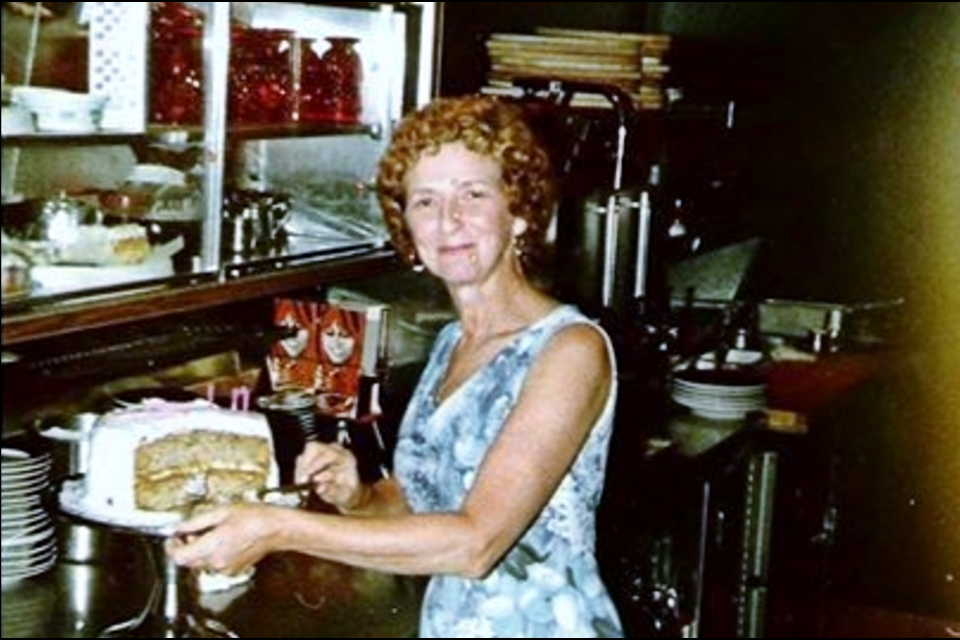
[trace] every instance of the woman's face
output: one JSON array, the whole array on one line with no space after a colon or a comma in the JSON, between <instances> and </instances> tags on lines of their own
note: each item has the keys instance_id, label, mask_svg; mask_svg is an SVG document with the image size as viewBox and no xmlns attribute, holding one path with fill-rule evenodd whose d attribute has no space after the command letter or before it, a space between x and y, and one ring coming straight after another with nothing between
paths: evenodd
<instances>
[{"instance_id":1,"label":"woman's face","mask_svg":"<svg viewBox=\"0 0 960 640\"><path fill-rule=\"evenodd\" d=\"M321 334L321 341L323 349L332 364L341 365L347 362L353 353L356 343L356 337L347 331L338 321L334 321L325 328Z\"/></svg>"},{"instance_id":2,"label":"woman's face","mask_svg":"<svg viewBox=\"0 0 960 640\"><path fill-rule=\"evenodd\" d=\"M302 354L307 346L309 338L309 330L305 327L300 326L294 314L289 313L282 318L280 325L297 329L296 333L291 337L281 340L280 343L284 351L291 357L296 357Z\"/></svg>"},{"instance_id":3,"label":"woman's face","mask_svg":"<svg viewBox=\"0 0 960 640\"><path fill-rule=\"evenodd\" d=\"M461 142L442 145L437 154L424 156L413 166L406 178L407 201L405 215L420 259L426 268L450 285L464 285L482 282L501 264L505 255L512 255L511 238L523 221L509 214L507 199L501 185L501 168L494 159L470 151Z\"/></svg>"}]
</instances>

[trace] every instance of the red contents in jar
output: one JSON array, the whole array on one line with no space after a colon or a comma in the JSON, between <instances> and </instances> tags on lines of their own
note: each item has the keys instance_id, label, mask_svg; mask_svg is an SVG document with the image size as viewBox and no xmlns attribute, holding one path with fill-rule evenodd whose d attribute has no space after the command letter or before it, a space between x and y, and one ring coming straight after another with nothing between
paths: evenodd
<instances>
[{"instance_id":1,"label":"red contents in jar","mask_svg":"<svg viewBox=\"0 0 960 640\"><path fill-rule=\"evenodd\" d=\"M362 113L362 61L355 48L358 39L350 37L328 37L329 48L318 58L312 41L304 42L301 66L299 119L303 122L318 123L356 124L360 122Z\"/></svg>"},{"instance_id":2,"label":"red contents in jar","mask_svg":"<svg viewBox=\"0 0 960 640\"><path fill-rule=\"evenodd\" d=\"M228 91L228 121L237 124L283 124L294 119L294 39L292 31L275 29L234 29L232 36Z\"/></svg>"},{"instance_id":3,"label":"red contents in jar","mask_svg":"<svg viewBox=\"0 0 960 640\"><path fill-rule=\"evenodd\" d=\"M151 3L150 94L150 119L153 123L176 125L199 125L203 118L203 58L202 43L203 17L201 13L182 3L176 2Z\"/></svg>"}]
</instances>

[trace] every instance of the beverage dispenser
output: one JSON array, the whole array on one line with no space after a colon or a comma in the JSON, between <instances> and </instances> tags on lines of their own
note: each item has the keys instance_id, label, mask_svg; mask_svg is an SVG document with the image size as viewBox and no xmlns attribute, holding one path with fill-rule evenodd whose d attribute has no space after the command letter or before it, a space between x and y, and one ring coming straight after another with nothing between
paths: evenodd
<instances>
[{"instance_id":1,"label":"beverage dispenser","mask_svg":"<svg viewBox=\"0 0 960 640\"><path fill-rule=\"evenodd\" d=\"M551 143L561 180L561 197L557 216L555 283L559 297L575 303L594 316L620 319L632 317L665 295L665 278L655 250L660 231L656 211L659 206L658 171L644 160L639 132L639 115L630 96L619 87L593 83L552 81L546 86L557 108L547 136ZM569 107L573 95L578 93L600 94L610 102L612 109L589 113L574 113Z\"/></svg>"}]
</instances>

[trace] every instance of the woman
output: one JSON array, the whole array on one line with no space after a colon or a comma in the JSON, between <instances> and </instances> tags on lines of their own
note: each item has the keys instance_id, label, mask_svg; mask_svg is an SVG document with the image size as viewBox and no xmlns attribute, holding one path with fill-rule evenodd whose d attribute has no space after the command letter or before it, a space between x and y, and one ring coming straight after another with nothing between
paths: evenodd
<instances>
[{"instance_id":1,"label":"woman","mask_svg":"<svg viewBox=\"0 0 960 640\"><path fill-rule=\"evenodd\" d=\"M331 365L340 366L360 366L360 354L358 340L363 331L363 315L359 312L347 310L334 305L328 305L320 318L320 336L323 359Z\"/></svg>"},{"instance_id":2,"label":"woman","mask_svg":"<svg viewBox=\"0 0 960 640\"><path fill-rule=\"evenodd\" d=\"M311 329L318 321L315 305L301 303L293 299L279 299L276 303L274 313L278 326L293 330L292 335L278 341L272 347L266 358L266 362L272 388L276 390L291 388L310 389L314 384L316 365L309 352L311 336Z\"/></svg>"},{"instance_id":3,"label":"woman","mask_svg":"<svg viewBox=\"0 0 960 640\"><path fill-rule=\"evenodd\" d=\"M322 312L318 326L320 359L317 365L314 385L319 395L318 400L321 411L335 415L348 415L354 410L359 388L362 348L362 340L365 324L365 316L361 312L344 308L335 304L328 304Z\"/></svg>"},{"instance_id":4,"label":"woman","mask_svg":"<svg viewBox=\"0 0 960 640\"><path fill-rule=\"evenodd\" d=\"M536 288L525 269L531 251L542 244L556 201L551 164L515 106L486 97L441 98L401 122L379 167L378 196L399 255L443 280L459 317L441 331L402 421L394 461L394 477L361 485L352 454L338 445L310 444L297 462L297 478L312 480L318 496L338 509L341 515L307 512L253 504L237 505L203 514L182 525L167 547L172 559L186 566L239 572L274 550L293 550L390 573L432 575L421 613L420 637L622 637L619 618L602 582L595 557L595 510L601 497L616 394L615 362L608 337L581 313Z\"/></svg>"}]
</instances>

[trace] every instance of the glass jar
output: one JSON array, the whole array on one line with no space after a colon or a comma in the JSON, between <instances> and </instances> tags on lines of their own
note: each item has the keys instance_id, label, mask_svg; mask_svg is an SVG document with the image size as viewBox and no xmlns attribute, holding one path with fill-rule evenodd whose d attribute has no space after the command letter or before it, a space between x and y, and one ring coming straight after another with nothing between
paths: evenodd
<instances>
[{"instance_id":1,"label":"glass jar","mask_svg":"<svg viewBox=\"0 0 960 640\"><path fill-rule=\"evenodd\" d=\"M353 37L326 37L327 41L330 45L322 57L324 68L323 82L324 106L322 117L324 121L346 124L355 124L360 121L362 113L362 61L354 46L360 41Z\"/></svg>"},{"instance_id":2,"label":"glass jar","mask_svg":"<svg viewBox=\"0 0 960 640\"><path fill-rule=\"evenodd\" d=\"M201 14L183 3L173 2L151 3L150 47L149 104L151 122L170 125L198 125L202 123L204 102L202 37L203 19Z\"/></svg>"},{"instance_id":3,"label":"glass jar","mask_svg":"<svg viewBox=\"0 0 960 640\"><path fill-rule=\"evenodd\" d=\"M310 38L301 38L297 44L297 50L299 57L297 64L297 93L295 119L302 123L317 123L326 121L325 113L327 108L326 101L326 76L325 66L321 56L317 51L317 40Z\"/></svg>"},{"instance_id":4,"label":"glass jar","mask_svg":"<svg viewBox=\"0 0 960 640\"><path fill-rule=\"evenodd\" d=\"M293 35L291 31L276 29L235 29L232 34L231 52L229 68L228 120L235 124L281 124L291 122L294 113L293 68Z\"/></svg>"}]
</instances>

